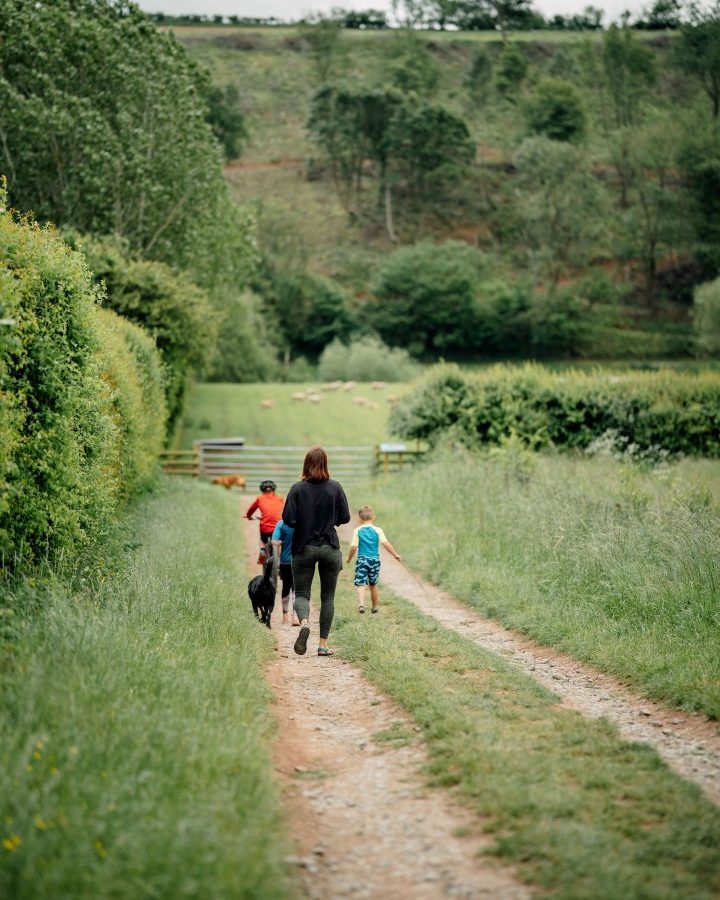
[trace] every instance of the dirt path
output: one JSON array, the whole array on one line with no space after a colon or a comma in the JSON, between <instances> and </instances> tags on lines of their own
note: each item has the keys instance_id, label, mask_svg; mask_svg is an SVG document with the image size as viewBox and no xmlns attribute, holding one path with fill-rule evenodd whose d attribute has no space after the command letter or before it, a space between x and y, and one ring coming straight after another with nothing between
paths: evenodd
<instances>
[{"instance_id":1,"label":"dirt path","mask_svg":"<svg viewBox=\"0 0 720 900\"><path fill-rule=\"evenodd\" d=\"M425 614L484 648L507 658L561 698L563 705L593 717L604 717L614 722L623 738L652 745L667 764L684 777L698 784L713 802L720 804L720 727L702 715L679 712L636 695L615 680L568 656L544 647L483 617L445 592L411 573L401 564L384 554L381 581L398 595L412 602Z\"/></svg>"},{"instance_id":2,"label":"dirt path","mask_svg":"<svg viewBox=\"0 0 720 900\"><path fill-rule=\"evenodd\" d=\"M375 735L400 722L413 734L413 725L400 709L380 694L353 666L339 658L321 659L315 655L318 628L316 608L311 615L311 638L306 656L297 656L292 649L298 629L282 624L279 603L273 616L273 632L278 641L277 660L268 667L268 676L276 696L275 711L278 727L274 764L281 784L285 813L296 842L295 862L301 896L311 898L339 897L429 900L441 897L516 899L532 897L532 890L517 881L511 870L493 859L478 855L491 843L481 832L477 819L450 800L446 793L426 788L421 770L427 758L419 736L403 746L377 741ZM245 525L249 570L256 575L257 527L255 522Z\"/></svg>"}]
</instances>

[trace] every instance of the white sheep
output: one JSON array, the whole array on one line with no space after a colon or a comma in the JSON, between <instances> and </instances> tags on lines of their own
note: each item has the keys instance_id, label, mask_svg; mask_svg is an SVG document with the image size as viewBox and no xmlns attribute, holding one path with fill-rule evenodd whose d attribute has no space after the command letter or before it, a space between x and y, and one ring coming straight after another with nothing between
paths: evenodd
<instances>
[{"instance_id":1,"label":"white sheep","mask_svg":"<svg viewBox=\"0 0 720 900\"><path fill-rule=\"evenodd\" d=\"M273 408L275 404L275 400L271 399L265 399L260 402L260 407L263 409L269 409Z\"/></svg>"},{"instance_id":2,"label":"white sheep","mask_svg":"<svg viewBox=\"0 0 720 900\"><path fill-rule=\"evenodd\" d=\"M386 388L386 382L382 381L373 381L372 384L372 388L375 390L381 390Z\"/></svg>"},{"instance_id":3,"label":"white sheep","mask_svg":"<svg viewBox=\"0 0 720 900\"><path fill-rule=\"evenodd\" d=\"M356 384L354 381L348 381L343 384L343 390L347 391L351 391L355 388Z\"/></svg>"},{"instance_id":4,"label":"white sheep","mask_svg":"<svg viewBox=\"0 0 720 900\"><path fill-rule=\"evenodd\" d=\"M365 406L367 403L367 399L362 396L357 396L352 399L352 403L359 406Z\"/></svg>"},{"instance_id":5,"label":"white sheep","mask_svg":"<svg viewBox=\"0 0 720 900\"><path fill-rule=\"evenodd\" d=\"M292 395L292 399L295 401L304 401L306 397L305 393L303 392L294 392Z\"/></svg>"}]
</instances>

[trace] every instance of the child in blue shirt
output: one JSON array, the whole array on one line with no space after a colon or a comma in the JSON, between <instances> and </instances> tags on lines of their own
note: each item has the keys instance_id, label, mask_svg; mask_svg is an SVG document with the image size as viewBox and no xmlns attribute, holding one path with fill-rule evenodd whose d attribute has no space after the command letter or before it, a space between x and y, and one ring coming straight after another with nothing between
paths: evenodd
<instances>
[{"instance_id":1,"label":"child in blue shirt","mask_svg":"<svg viewBox=\"0 0 720 900\"><path fill-rule=\"evenodd\" d=\"M280 518L272 533L271 540L276 553L280 552L280 576L282 583L282 595L283 623L288 623L294 585L292 571L292 540L295 529L289 526ZM293 625L299 626L300 622L293 610Z\"/></svg>"},{"instance_id":2,"label":"child in blue shirt","mask_svg":"<svg viewBox=\"0 0 720 900\"><path fill-rule=\"evenodd\" d=\"M358 613L365 613L364 603L365 587L369 585L372 606L371 613L378 613L378 590L377 586L380 570L380 557L379 550L381 543L398 560L402 559L387 539L383 530L374 524L374 512L371 506L364 506L359 510L360 526L354 530L347 562L350 563L357 551L357 558L355 570L354 584L358 589Z\"/></svg>"}]
</instances>

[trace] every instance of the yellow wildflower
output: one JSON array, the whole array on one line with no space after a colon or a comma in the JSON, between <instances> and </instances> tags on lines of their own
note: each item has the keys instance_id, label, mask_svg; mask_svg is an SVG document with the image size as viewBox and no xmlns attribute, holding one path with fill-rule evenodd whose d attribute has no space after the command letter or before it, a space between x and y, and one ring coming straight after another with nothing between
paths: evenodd
<instances>
[{"instance_id":1,"label":"yellow wildflower","mask_svg":"<svg viewBox=\"0 0 720 900\"><path fill-rule=\"evenodd\" d=\"M9 838L3 839L2 844L4 848L10 852L15 852L22 843L21 837L17 835L13 835Z\"/></svg>"},{"instance_id":2,"label":"yellow wildflower","mask_svg":"<svg viewBox=\"0 0 720 900\"><path fill-rule=\"evenodd\" d=\"M38 829L43 831L47 829L47 824L40 816L36 816L34 820L35 825Z\"/></svg>"}]
</instances>

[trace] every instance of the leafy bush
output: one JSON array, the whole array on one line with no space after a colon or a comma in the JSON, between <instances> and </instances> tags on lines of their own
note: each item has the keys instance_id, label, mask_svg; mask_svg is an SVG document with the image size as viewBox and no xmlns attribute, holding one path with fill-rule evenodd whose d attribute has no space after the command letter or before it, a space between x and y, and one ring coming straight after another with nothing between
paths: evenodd
<instances>
[{"instance_id":1,"label":"leafy bush","mask_svg":"<svg viewBox=\"0 0 720 900\"><path fill-rule=\"evenodd\" d=\"M272 380L277 373L276 349L271 343L261 310L262 301L251 291L232 294L226 297L224 306L219 315L218 334L214 360L208 376L210 382L244 382Z\"/></svg>"},{"instance_id":2,"label":"leafy bush","mask_svg":"<svg viewBox=\"0 0 720 900\"><path fill-rule=\"evenodd\" d=\"M95 313L99 347L98 352L101 375L110 388L110 408L115 427L116 448L111 457L117 461L114 477L119 484L121 497L130 497L150 484L157 469L157 459L165 441L166 412L162 363L153 340L139 327L109 310L99 309Z\"/></svg>"},{"instance_id":3,"label":"leafy bush","mask_svg":"<svg viewBox=\"0 0 720 900\"><path fill-rule=\"evenodd\" d=\"M440 245L427 240L411 246L400 248L383 260L370 287L376 299L367 307L373 325L388 344L405 346L413 355L466 348L475 322L475 300L483 258L477 250L465 244L449 241Z\"/></svg>"},{"instance_id":4,"label":"leafy bush","mask_svg":"<svg viewBox=\"0 0 720 900\"><path fill-rule=\"evenodd\" d=\"M81 254L70 249L52 230L2 212L0 221L0 302L6 323L0 332L0 547L8 567L30 564L45 556L73 561L86 547L100 543L121 500L149 482L164 435L165 409L162 388L162 365L153 341L138 328L107 311L97 310L98 289Z\"/></svg>"},{"instance_id":5,"label":"leafy bush","mask_svg":"<svg viewBox=\"0 0 720 900\"><path fill-rule=\"evenodd\" d=\"M495 81L496 88L501 94L511 95L516 91L527 75L528 63L526 58L516 44L510 43L504 47L498 63Z\"/></svg>"},{"instance_id":6,"label":"leafy bush","mask_svg":"<svg viewBox=\"0 0 720 900\"><path fill-rule=\"evenodd\" d=\"M709 355L720 355L720 277L712 282L701 285L695 290L693 316L697 345L700 351Z\"/></svg>"},{"instance_id":7,"label":"leafy bush","mask_svg":"<svg viewBox=\"0 0 720 900\"><path fill-rule=\"evenodd\" d=\"M287 274L274 273L266 295L268 306L274 313L284 346L292 348L295 353L317 356L334 338L347 339L357 326L349 305L347 293L338 283L329 278L312 274L306 271Z\"/></svg>"},{"instance_id":8,"label":"leafy bush","mask_svg":"<svg viewBox=\"0 0 720 900\"><path fill-rule=\"evenodd\" d=\"M98 283L103 282L106 289L105 305L144 328L155 340L166 367L165 385L169 428L173 425L182 410L186 384L192 372L203 372L209 367L217 337L217 316L205 292L184 275L173 271L166 264L135 259L118 239L97 240L91 237L73 238L85 255Z\"/></svg>"},{"instance_id":9,"label":"leafy bush","mask_svg":"<svg viewBox=\"0 0 720 900\"><path fill-rule=\"evenodd\" d=\"M529 128L532 132L544 135L554 140L571 142L579 140L584 135L586 124L586 115L580 95L571 83L557 79L548 79L540 82L527 104L526 113Z\"/></svg>"},{"instance_id":10,"label":"leafy bush","mask_svg":"<svg viewBox=\"0 0 720 900\"><path fill-rule=\"evenodd\" d=\"M4 305L16 322L2 348L3 395L15 398L11 408L2 409L3 421L0 431L8 442L2 452L6 490L0 524L4 536L3 551L18 562L62 552L71 556L106 528L120 486L111 473L116 469L116 428L109 410L110 389L101 376L97 355L98 343L93 316L97 293L82 255L72 252L52 231L5 214L0 217L0 252Z\"/></svg>"},{"instance_id":11,"label":"leafy bush","mask_svg":"<svg viewBox=\"0 0 720 900\"><path fill-rule=\"evenodd\" d=\"M347 346L337 339L327 346L320 357L318 374L320 378L327 381L338 380L349 380L362 381L379 380L395 382L409 380L419 373L420 368L404 349L387 347L379 338L365 336L354 340Z\"/></svg>"},{"instance_id":12,"label":"leafy bush","mask_svg":"<svg viewBox=\"0 0 720 900\"><path fill-rule=\"evenodd\" d=\"M585 448L597 438L611 430L641 450L660 447L669 452L720 457L720 375L716 373L690 374L665 371L635 373L579 372L553 373L534 364L517 367L498 366L479 374L466 374L454 365L433 367L423 383L401 401L392 413L390 428L396 435L436 442L448 433L467 445L498 444L514 435L531 447Z\"/></svg>"}]
</instances>

